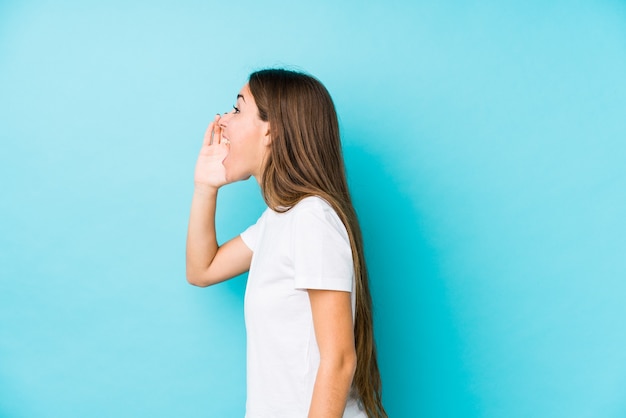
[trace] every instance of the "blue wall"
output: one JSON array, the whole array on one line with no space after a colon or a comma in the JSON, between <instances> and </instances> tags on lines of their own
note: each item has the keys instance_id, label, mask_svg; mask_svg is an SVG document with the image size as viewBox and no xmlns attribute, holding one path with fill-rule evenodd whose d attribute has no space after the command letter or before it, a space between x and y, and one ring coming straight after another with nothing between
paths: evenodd
<instances>
[{"instance_id":1,"label":"blue wall","mask_svg":"<svg viewBox=\"0 0 626 418\"><path fill-rule=\"evenodd\" d=\"M194 163L205 127L213 114L227 110L250 70L272 65L294 65L318 76L332 92L340 114L350 180L364 231L376 311L376 326L385 402L391 417L547 417L626 417L626 304L626 3L619 1L492 2L348 1L287 2L283 1L110 2L92 6L78 1L3 1L0 6L0 416L13 418L82 417L242 417L245 398L245 337L242 308L245 277L207 290L185 284L184 249ZM226 240L252 223L264 208L258 189L252 181L229 186L220 195L218 219L220 238Z\"/></svg>"}]
</instances>

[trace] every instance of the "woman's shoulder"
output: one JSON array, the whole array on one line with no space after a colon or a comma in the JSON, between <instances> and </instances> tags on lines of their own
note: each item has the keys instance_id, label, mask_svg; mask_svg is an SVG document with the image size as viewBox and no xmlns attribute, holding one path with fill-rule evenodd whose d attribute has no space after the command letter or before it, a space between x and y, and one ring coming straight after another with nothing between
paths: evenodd
<instances>
[{"instance_id":1,"label":"woman's shoulder","mask_svg":"<svg viewBox=\"0 0 626 418\"><path fill-rule=\"evenodd\" d=\"M295 205L290 210L297 221L308 221L316 218L319 222L315 222L320 228L323 224L337 230L342 234L347 234L345 227L334 208L330 204L330 203L320 196L314 195L312 196L308 196L302 199Z\"/></svg>"},{"instance_id":2,"label":"woman's shoulder","mask_svg":"<svg viewBox=\"0 0 626 418\"><path fill-rule=\"evenodd\" d=\"M303 209L309 208L314 209L329 210L334 211L332 207L326 200L319 196L315 195L311 195L303 198L295 205L292 209L298 208Z\"/></svg>"},{"instance_id":3,"label":"woman's shoulder","mask_svg":"<svg viewBox=\"0 0 626 418\"><path fill-rule=\"evenodd\" d=\"M337 213L327 200L321 197L316 195L311 195L303 198L295 205L291 209L292 214L303 213L311 213L316 214L321 217L328 218L338 218Z\"/></svg>"}]
</instances>

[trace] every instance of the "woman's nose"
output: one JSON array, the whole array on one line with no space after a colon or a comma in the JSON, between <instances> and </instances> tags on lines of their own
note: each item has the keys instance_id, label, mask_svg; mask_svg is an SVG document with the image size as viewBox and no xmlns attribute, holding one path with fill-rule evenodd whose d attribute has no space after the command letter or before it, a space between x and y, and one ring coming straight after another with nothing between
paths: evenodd
<instances>
[{"instance_id":1,"label":"woman's nose","mask_svg":"<svg viewBox=\"0 0 626 418\"><path fill-rule=\"evenodd\" d=\"M224 112L226 113L222 114L219 120L219 126L223 128L226 127L226 126L231 115L229 112Z\"/></svg>"}]
</instances>

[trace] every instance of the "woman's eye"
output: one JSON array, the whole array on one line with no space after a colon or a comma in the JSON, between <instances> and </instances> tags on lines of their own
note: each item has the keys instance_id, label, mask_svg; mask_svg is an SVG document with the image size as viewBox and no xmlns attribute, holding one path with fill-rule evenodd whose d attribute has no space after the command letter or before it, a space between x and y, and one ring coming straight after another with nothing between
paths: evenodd
<instances>
[{"instance_id":1,"label":"woman's eye","mask_svg":"<svg viewBox=\"0 0 626 418\"><path fill-rule=\"evenodd\" d=\"M237 107L233 105L234 113L237 114L241 111L237 108Z\"/></svg>"}]
</instances>

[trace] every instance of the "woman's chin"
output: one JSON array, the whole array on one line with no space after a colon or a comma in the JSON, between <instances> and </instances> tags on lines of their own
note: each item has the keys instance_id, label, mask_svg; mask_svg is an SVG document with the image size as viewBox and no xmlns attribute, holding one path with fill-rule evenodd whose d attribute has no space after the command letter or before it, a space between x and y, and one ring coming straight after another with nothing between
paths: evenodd
<instances>
[{"instance_id":1,"label":"woman's chin","mask_svg":"<svg viewBox=\"0 0 626 418\"><path fill-rule=\"evenodd\" d=\"M235 182L248 180L251 176L251 174L238 174L232 173L234 174L227 173L226 175L226 179L228 183L232 183Z\"/></svg>"}]
</instances>

